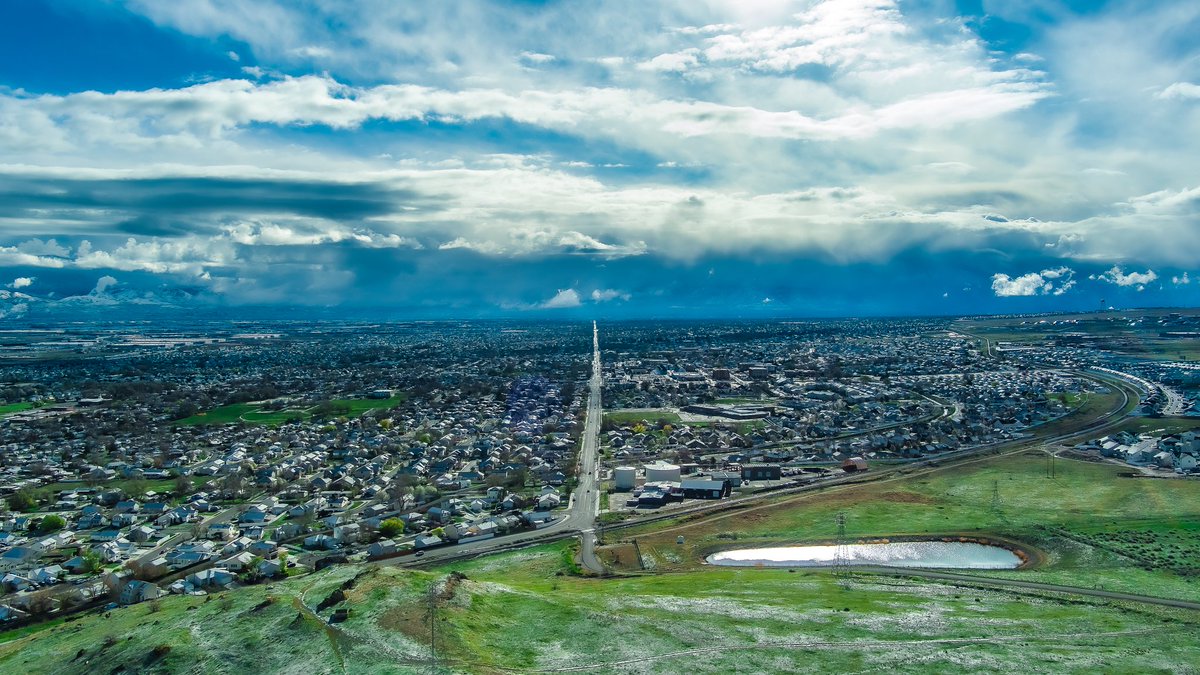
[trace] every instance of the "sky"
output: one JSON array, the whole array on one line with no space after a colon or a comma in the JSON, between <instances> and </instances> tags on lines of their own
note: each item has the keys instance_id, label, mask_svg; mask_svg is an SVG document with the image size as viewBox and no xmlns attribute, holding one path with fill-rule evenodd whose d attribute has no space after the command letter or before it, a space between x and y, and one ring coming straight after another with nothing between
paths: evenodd
<instances>
[{"instance_id":1,"label":"sky","mask_svg":"<svg viewBox=\"0 0 1200 675\"><path fill-rule=\"evenodd\" d=\"M1003 313L1200 304L1200 2L1080 0L690 0L581 2L464 0L448 3L377 0L24 0L0 4L0 321L84 308L117 313L134 306L343 309L397 317L764 317Z\"/></svg>"}]
</instances>

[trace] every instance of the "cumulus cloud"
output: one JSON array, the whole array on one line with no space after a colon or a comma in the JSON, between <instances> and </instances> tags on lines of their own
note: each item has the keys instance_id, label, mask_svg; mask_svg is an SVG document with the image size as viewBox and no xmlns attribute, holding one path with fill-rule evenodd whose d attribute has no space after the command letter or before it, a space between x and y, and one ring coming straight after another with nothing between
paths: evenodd
<instances>
[{"instance_id":1,"label":"cumulus cloud","mask_svg":"<svg viewBox=\"0 0 1200 675\"><path fill-rule=\"evenodd\" d=\"M1187 285L1191 283L1188 272L1184 272L1181 276L1173 276L1171 280L1174 285Z\"/></svg>"},{"instance_id":2,"label":"cumulus cloud","mask_svg":"<svg viewBox=\"0 0 1200 675\"><path fill-rule=\"evenodd\" d=\"M70 255L71 249L61 245L54 239L43 240L35 238L18 244L15 248L19 252L35 256L65 257Z\"/></svg>"},{"instance_id":3,"label":"cumulus cloud","mask_svg":"<svg viewBox=\"0 0 1200 675\"><path fill-rule=\"evenodd\" d=\"M1168 86L1158 93L1157 97L1163 99L1188 100L1200 99L1200 85L1188 82L1177 82Z\"/></svg>"},{"instance_id":4,"label":"cumulus cloud","mask_svg":"<svg viewBox=\"0 0 1200 675\"><path fill-rule=\"evenodd\" d=\"M629 293L613 289L596 289L591 292L591 297L592 301L598 303L607 302L618 299L628 301L631 297Z\"/></svg>"},{"instance_id":5,"label":"cumulus cloud","mask_svg":"<svg viewBox=\"0 0 1200 675\"><path fill-rule=\"evenodd\" d=\"M637 65L637 69L658 72L668 72L681 73L699 65L699 49L689 49L683 51L659 55L647 61Z\"/></svg>"},{"instance_id":6,"label":"cumulus cloud","mask_svg":"<svg viewBox=\"0 0 1200 675\"><path fill-rule=\"evenodd\" d=\"M997 297L1016 297L1046 295L1062 295L1075 286L1075 282L1072 278L1075 272L1068 267L1060 267L1024 274L1014 278L1005 273L998 273L992 276L992 290Z\"/></svg>"},{"instance_id":7,"label":"cumulus cloud","mask_svg":"<svg viewBox=\"0 0 1200 675\"><path fill-rule=\"evenodd\" d=\"M100 295L104 294L112 287L119 283L117 279L109 275L104 275L98 279L96 284L90 293L92 295Z\"/></svg>"},{"instance_id":8,"label":"cumulus cloud","mask_svg":"<svg viewBox=\"0 0 1200 675\"><path fill-rule=\"evenodd\" d=\"M30 277L18 277L11 282L8 286L11 288L16 289L26 288L32 285L35 279Z\"/></svg>"},{"instance_id":9,"label":"cumulus cloud","mask_svg":"<svg viewBox=\"0 0 1200 675\"><path fill-rule=\"evenodd\" d=\"M543 64L551 62L556 59L553 55L528 51L524 51L519 54L520 59L531 64Z\"/></svg>"},{"instance_id":10,"label":"cumulus cloud","mask_svg":"<svg viewBox=\"0 0 1200 675\"><path fill-rule=\"evenodd\" d=\"M1158 275L1150 268L1145 273L1134 272L1124 273L1120 266L1115 265L1105 272L1097 276L1098 280L1124 287L1137 286L1139 290L1143 290L1144 285L1152 282L1158 279Z\"/></svg>"},{"instance_id":11,"label":"cumulus cloud","mask_svg":"<svg viewBox=\"0 0 1200 675\"><path fill-rule=\"evenodd\" d=\"M579 293L573 289L560 289L553 297L538 305L542 309L558 309L579 307L582 303Z\"/></svg>"},{"instance_id":12,"label":"cumulus cloud","mask_svg":"<svg viewBox=\"0 0 1200 675\"><path fill-rule=\"evenodd\" d=\"M307 280L368 277L387 260L441 261L455 255L518 259L531 276L559 266L606 266L584 289L640 288L613 271L632 262L755 260L783 254L797 260L884 264L901 251L918 251L934 260L978 251L1003 251L1017 276L995 275L995 295L1052 295L1074 289L1075 279L1041 272L1047 252L1067 265L1186 269L1200 257L1200 188L1180 188L1178 176L1196 175L1200 117L1165 113L1196 99L1195 73L1157 47L1199 13L1185 2L1117 4L1034 31L1037 54L1008 54L945 4L923 7L887 0L717 3L547 4L517 12L502 3L357 3L213 0L127 1L112 6L144 14L161 27L239 45L245 78L197 77L189 85L43 95L17 79L0 94L0 265L46 269L38 289L60 268L115 271L126 285L143 273L204 280L242 299L261 297L250 278L270 268ZM548 288L578 287L580 276L542 277L505 297L535 299ZM997 264L993 258L969 273L986 280ZM427 277L441 272L436 262L414 262ZM581 289L580 301L602 302Z\"/></svg>"}]
</instances>

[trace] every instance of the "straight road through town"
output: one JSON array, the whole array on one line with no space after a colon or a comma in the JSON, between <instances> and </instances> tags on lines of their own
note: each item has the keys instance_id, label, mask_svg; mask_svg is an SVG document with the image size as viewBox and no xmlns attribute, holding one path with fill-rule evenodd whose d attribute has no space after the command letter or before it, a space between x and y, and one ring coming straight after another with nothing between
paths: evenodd
<instances>
[{"instance_id":1,"label":"straight road through town","mask_svg":"<svg viewBox=\"0 0 1200 675\"><path fill-rule=\"evenodd\" d=\"M593 348L592 375L589 382L589 393L587 410L582 438L578 471L578 486L575 492L573 508L569 518L573 526L581 531L581 548L580 557L583 567L593 572L604 573L604 568L595 554L595 535L594 528L599 509L599 496L600 484L597 461L599 442L599 435L603 413L601 398L602 378L597 326L593 321Z\"/></svg>"}]
</instances>

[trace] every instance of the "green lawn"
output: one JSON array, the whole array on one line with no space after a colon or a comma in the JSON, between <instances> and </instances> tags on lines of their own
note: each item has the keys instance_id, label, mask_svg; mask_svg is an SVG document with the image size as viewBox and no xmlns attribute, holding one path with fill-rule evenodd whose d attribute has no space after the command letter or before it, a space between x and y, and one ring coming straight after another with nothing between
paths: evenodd
<instances>
[{"instance_id":1,"label":"green lawn","mask_svg":"<svg viewBox=\"0 0 1200 675\"><path fill-rule=\"evenodd\" d=\"M604 421L619 425L629 425L639 423L656 424L660 422L671 424L680 424L680 417L677 413L652 411L618 411L604 412Z\"/></svg>"},{"instance_id":2,"label":"green lawn","mask_svg":"<svg viewBox=\"0 0 1200 675\"><path fill-rule=\"evenodd\" d=\"M127 490L139 484L147 491L152 490L160 494L173 492L175 485L175 479L153 480L119 479L101 483L94 488L99 490L114 489ZM65 490L80 489L89 487L86 483L73 481L48 484L30 489L36 499L55 499L59 492ZM190 478L197 489L212 480L213 476L194 476Z\"/></svg>"},{"instance_id":3,"label":"green lawn","mask_svg":"<svg viewBox=\"0 0 1200 675\"><path fill-rule=\"evenodd\" d=\"M38 406L34 403L30 402L17 402L19 403L0 404L0 416L31 409Z\"/></svg>"},{"instance_id":4,"label":"green lawn","mask_svg":"<svg viewBox=\"0 0 1200 675\"><path fill-rule=\"evenodd\" d=\"M176 421L179 425L226 424L240 422L276 426L284 423L291 419L312 420L316 408L294 408L282 410L264 410L261 403L239 403L226 405ZM338 413L351 417L356 417L369 410L392 408L406 401L407 395L400 394L386 399L341 399L330 401L332 405L342 409Z\"/></svg>"}]
</instances>

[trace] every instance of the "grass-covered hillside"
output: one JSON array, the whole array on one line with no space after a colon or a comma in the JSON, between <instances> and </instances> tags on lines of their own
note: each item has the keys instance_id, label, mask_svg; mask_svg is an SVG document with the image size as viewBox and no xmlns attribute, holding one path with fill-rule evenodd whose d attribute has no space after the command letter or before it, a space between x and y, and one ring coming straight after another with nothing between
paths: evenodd
<instances>
[{"instance_id":1,"label":"grass-covered hillside","mask_svg":"<svg viewBox=\"0 0 1200 675\"><path fill-rule=\"evenodd\" d=\"M654 524L606 533L605 560L617 568L636 572L641 566L629 541L636 538L646 566L665 571L695 569L708 554L724 549L793 542L832 541L836 536L836 513L846 513L847 535L854 539L904 536L965 535L1011 539L1031 546L1038 568L1005 573L1071 585L1102 586L1114 590L1200 600L1200 481L1138 477L1128 466L1057 458L1051 468L1047 454L1033 450L1023 454L987 459L955 467L919 471L877 482L800 495L714 517Z\"/></svg>"},{"instance_id":2,"label":"grass-covered hillside","mask_svg":"<svg viewBox=\"0 0 1200 675\"><path fill-rule=\"evenodd\" d=\"M691 572L602 579L571 576L562 543L419 573L384 567L343 567L269 586L259 586L206 599L178 597L60 624L0 644L0 671L27 673L384 673L429 672L431 615L439 672L595 672L600 673L857 672L1168 672L1200 659L1200 616L1193 612L875 578L858 578L844 588L826 571L704 569ZM324 620L341 607L350 609L348 620L328 626Z\"/></svg>"}]
</instances>

